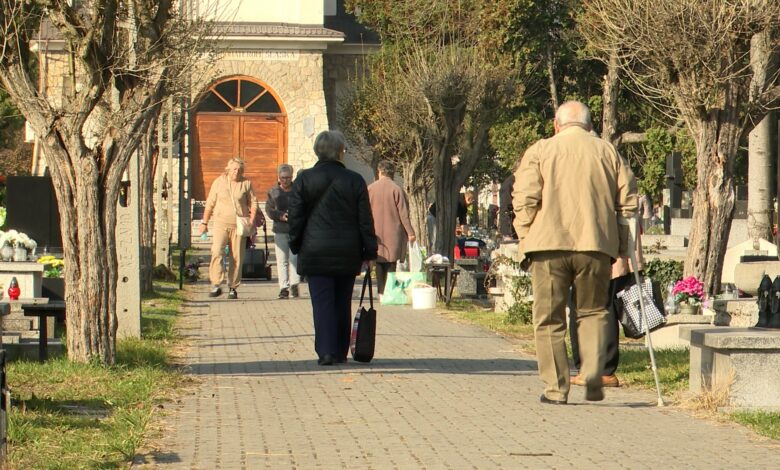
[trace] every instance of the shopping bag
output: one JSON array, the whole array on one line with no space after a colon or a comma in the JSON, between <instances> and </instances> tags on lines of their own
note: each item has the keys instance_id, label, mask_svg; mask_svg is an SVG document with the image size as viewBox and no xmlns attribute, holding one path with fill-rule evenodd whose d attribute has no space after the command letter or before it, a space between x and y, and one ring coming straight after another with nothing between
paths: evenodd
<instances>
[{"instance_id":1,"label":"shopping bag","mask_svg":"<svg viewBox=\"0 0 780 470\"><path fill-rule=\"evenodd\" d=\"M659 286L646 277L641 284L641 288L636 284L627 287L616 294L616 309L626 337L635 339L643 337L649 331L653 331L663 326L666 322L665 314ZM647 323L645 323L645 317L642 313L639 298L642 294L645 311L647 318Z\"/></svg>"},{"instance_id":2,"label":"shopping bag","mask_svg":"<svg viewBox=\"0 0 780 470\"><path fill-rule=\"evenodd\" d=\"M405 305L410 303L410 297L411 289L416 283L425 283L425 273L421 272L389 272L380 303L383 305Z\"/></svg>"},{"instance_id":3,"label":"shopping bag","mask_svg":"<svg viewBox=\"0 0 780 470\"><path fill-rule=\"evenodd\" d=\"M398 260L396 263L396 272L408 272L409 270L409 262L406 260Z\"/></svg>"},{"instance_id":4,"label":"shopping bag","mask_svg":"<svg viewBox=\"0 0 780 470\"><path fill-rule=\"evenodd\" d=\"M375 348L376 326L377 320L376 311L373 307L373 296L370 269L367 269L365 275L360 300L359 306L354 318L350 340L350 348L353 359L359 362L369 362L373 359ZM366 290L366 286L368 286L369 296L369 307L367 310L363 305Z\"/></svg>"},{"instance_id":5,"label":"shopping bag","mask_svg":"<svg viewBox=\"0 0 780 470\"><path fill-rule=\"evenodd\" d=\"M409 250L408 259L409 259L408 270L410 272L421 272L423 267L423 256L422 249L416 241L408 244L408 252Z\"/></svg>"}]
</instances>

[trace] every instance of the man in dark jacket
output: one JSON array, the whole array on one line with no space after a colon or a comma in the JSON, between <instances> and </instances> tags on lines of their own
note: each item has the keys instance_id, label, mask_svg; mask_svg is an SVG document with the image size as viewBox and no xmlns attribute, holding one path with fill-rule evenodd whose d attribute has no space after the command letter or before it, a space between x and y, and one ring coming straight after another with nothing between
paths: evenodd
<instances>
[{"instance_id":1,"label":"man in dark jacket","mask_svg":"<svg viewBox=\"0 0 780 470\"><path fill-rule=\"evenodd\" d=\"M316 136L314 151L319 160L313 168L300 171L294 183L289 206L290 248L298 257L298 273L307 277L313 310L315 334L315 348L320 366L346 362L351 332L351 300L355 279L364 261L373 260L377 258L377 243L366 183L360 175L346 168L342 162L346 147L345 137L339 131L325 131Z\"/></svg>"},{"instance_id":2,"label":"man in dark jacket","mask_svg":"<svg viewBox=\"0 0 780 470\"><path fill-rule=\"evenodd\" d=\"M269 190L266 205L266 210L269 216L274 222L273 227L278 277L280 291L278 297L285 300L290 296L294 298L299 297L299 289L300 277L297 271L297 256L290 251L290 243L288 217L289 198L292 193L292 183L293 167L288 164L283 164L278 167L278 184Z\"/></svg>"},{"instance_id":3,"label":"man in dark jacket","mask_svg":"<svg viewBox=\"0 0 780 470\"><path fill-rule=\"evenodd\" d=\"M502 182L500 187L499 218L499 230L503 240L517 240L517 234L514 228L513 223L515 216L512 201L512 193L515 180L515 176L513 172ZM515 165L514 171L517 165Z\"/></svg>"}]
</instances>

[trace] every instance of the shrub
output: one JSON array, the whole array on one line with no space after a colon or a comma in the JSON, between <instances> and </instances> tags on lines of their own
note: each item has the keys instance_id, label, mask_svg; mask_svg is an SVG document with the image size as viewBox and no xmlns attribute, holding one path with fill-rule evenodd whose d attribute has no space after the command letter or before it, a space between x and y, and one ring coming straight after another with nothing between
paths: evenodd
<instances>
[{"instance_id":1,"label":"shrub","mask_svg":"<svg viewBox=\"0 0 780 470\"><path fill-rule=\"evenodd\" d=\"M509 308L505 319L505 323L510 324L521 324L526 325L532 323L532 313L533 301L531 300L532 284L531 277L524 272L512 278L510 292L516 302Z\"/></svg>"},{"instance_id":2,"label":"shrub","mask_svg":"<svg viewBox=\"0 0 780 470\"><path fill-rule=\"evenodd\" d=\"M683 264L681 261L671 260L653 259L645 262L645 274L653 280L659 283L662 288L662 293L665 298L668 293L667 290L668 285L678 282L683 276Z\"/></svg>"}]
</instances>

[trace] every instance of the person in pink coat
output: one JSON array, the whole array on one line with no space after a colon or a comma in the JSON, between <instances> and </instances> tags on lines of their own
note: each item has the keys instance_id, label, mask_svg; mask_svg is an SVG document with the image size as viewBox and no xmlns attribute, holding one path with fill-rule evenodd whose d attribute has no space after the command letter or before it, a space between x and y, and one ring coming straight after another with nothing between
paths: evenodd
<instances>
[{"instance_id":1,"label":"person in pink coat","mask_svg":"<svg viewBox=\"0 0 780 470\"><path fill-rule=\"evenodd\" d=\"M406 255L407 244L415 241L416 237L410 221L407 200L402 188L393 181L394 173L394 166L389 162L384 160L378 163L378 180L368 186L369 197L374 223L374 227L378 241L378 254L376 262L377 281L379 296L383 294L388 272L395 272L397 261L405 259Z\"/></svg>"}]
</instances>

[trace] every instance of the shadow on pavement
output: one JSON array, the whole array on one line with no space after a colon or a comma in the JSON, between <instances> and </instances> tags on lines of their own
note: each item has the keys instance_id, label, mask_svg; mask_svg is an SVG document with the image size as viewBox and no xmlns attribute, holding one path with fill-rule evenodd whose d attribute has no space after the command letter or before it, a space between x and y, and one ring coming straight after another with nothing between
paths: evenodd
<instances>
[{"instance_id":1,"label":"shadow on pavement","mask_svg":"<svg viewBox=\"0 0 780 470\"><path fill-rule=\"evenodd\" d=\"M241 363L233 362L193 364L189 367L189 373L196 375L260 375L264 376L337 372L360 372L366 374L405 374L428 373L480 375L484 374L497 375L523 375L536 374L536 362L520 359L471 359L449 358L384 358L380 357L368 364L351 361L345 364L333 366L317 366L316 359L287 361L283 360L245 362Z\"/></svg>"}]
</instances>

